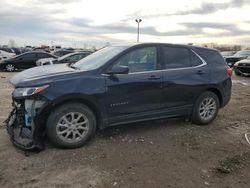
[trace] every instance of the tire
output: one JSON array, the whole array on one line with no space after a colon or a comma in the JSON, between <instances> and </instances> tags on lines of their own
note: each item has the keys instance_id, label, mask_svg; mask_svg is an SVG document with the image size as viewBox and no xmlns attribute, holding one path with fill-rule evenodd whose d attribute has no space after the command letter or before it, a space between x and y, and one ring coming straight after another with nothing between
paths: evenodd
<instances>
[{"instance_id":1,"label":"tire","mask_svg":"<svg viewBox=\"0 0 250 188\"><path fill-rule=\"evenodd\" d=\"M207 125L213 121L216 117L217 116L220 104L218 97L215 93L208 91L206 91L199 96L194 105L192 115L192 120L195 124L202 125ZM207 114L207 118L206 116Z\"/></svg>"},{"instance_id":2,"label":"tire","mask_svg":"<svg viewBox=\"0 0 250 188\"><path fill-rule=\"evenodd\" d=\"M86 106L82 104L76 103L69 103L62 105L57 108L51 112L49 116L47 121L46 130L48 138L51 142L51 143L57 147L64 148L76 148L80 147L84 145L94 136L96 129L96 118L93 112Z\"/></svg>"},{"instance_id":3,"label":"tire","mask_svg":"<svg viewBox=\"0 0 250 188\"><path fill-rule=\"evenodd\" d=\"M8 64L5 66L5 70L8 72L14 72L15 70L16 69L14 64Z\"/></svg>"}]
</instances>

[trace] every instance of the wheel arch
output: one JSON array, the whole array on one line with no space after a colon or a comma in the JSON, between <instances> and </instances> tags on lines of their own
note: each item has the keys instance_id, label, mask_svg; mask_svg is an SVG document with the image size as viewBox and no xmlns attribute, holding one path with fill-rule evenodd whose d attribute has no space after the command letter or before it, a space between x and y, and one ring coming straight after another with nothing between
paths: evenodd
<instances>
[{"instance_id":1,"label":"wheel arch","mask_svg":"<svg viewBox=\"0 0 250 188\"><path fill-rule=\"evenodd\" d=\"M40 132L44 131L46 127L46 123L50 113L58 107L67 103L72 103L76 102L77 103L81 103L85 105L91 109L95 115L96 116L97 126L98 129L103 129L105 125L105 117L106 119L105 111L101 109L101 105L100 105L91 97L87 95L79 94L68 94L70 95L62 96L51 102L43 108L39 110L38 115L35 122L36 122L41 129L40 128Z\"/></svg>"},{"instance_id":2,"label":"wheel arch","mask_svg":"<svg viewBox=\"0 0 250 188\"><path fill-rule=\"evenodd\" d=\"M223 99L222 94L220 90L216 88L210 88L204 91L209 91L215 93L216 94L218 98L220 103L220 107L221 107L223 103Z\"/></svg>"}]
</instances>

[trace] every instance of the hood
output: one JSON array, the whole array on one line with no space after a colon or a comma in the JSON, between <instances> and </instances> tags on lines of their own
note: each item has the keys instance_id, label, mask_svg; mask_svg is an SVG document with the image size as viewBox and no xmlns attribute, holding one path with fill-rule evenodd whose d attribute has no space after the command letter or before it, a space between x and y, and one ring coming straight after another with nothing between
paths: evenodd
<instances>
[{"instance_id":1,"label":"hood","mask_svg":"<svg viewBox=\"0 0 250 188\"><path fill-rule=\"evenodd\" d=\"M66 64L60 64L56 65L52 65L42 66L31 68L27 70L20 72L10 79L10 83L16 87L23 87L30 86L41 85L47 83L51 83L49 82L53 81L58 78L59 79L66 76L67 75L77 72L77 70L71 68Z\"/></svg>"}]
</instances>

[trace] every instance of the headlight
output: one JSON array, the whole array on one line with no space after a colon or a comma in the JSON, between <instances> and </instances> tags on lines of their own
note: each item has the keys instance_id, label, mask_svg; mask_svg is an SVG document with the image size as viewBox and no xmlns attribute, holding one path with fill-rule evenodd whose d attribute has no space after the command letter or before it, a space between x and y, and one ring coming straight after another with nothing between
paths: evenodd
<instances>
[{"instance_id":1,"label":"headlight","mask_svg":"<svg viewBox=\"0 0 250 188\"><path fill-rule=\"evenodd\" d=\"M38 87L22 88L18 88L13 91L13 96L16 97L21 97L30 96L34 95L43 91L48 87L49 87L49 85L46 85Z\"/></svg>"}]
</instances>

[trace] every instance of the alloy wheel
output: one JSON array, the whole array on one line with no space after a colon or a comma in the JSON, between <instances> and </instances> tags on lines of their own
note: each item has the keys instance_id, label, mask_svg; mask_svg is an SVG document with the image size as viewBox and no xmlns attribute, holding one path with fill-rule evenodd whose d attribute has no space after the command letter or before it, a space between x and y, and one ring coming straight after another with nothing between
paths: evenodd
<instances>
[{"instance_id":1,"label":"alloy wheel","mask_svg":"<svg viewBox=\"0 0 250 188\"><path fill-rule=\"evenodd\" d=\"M7 64L9 65L5 65L7 66L5 67L8 72L13 72L15 69L14 65L10 64Z\"/></svg>"},{"instance_id":2,"label":"alloy wheel","mask_svg":"<svg viewBox=\"0 0 250 188\"><path fill-rule=\"evenodd\" d=\"M82 113L76 112L72 112L66 114L60 118L56 126L56 132L59 138L65 142L72 143L76 143L80 141L85 138L86 135L89 130L89 121L87 117Z\"/></svg>"},{"instance_id":3,"label":"alloy wheel","mask_svg":"<svg viewBox=\"0 0 250 188\"><path fill-rule=\"evenodd\" d=\"M208 97L201 101L201 103L199 109L199 114L201 118L205 120L209 120L213 118L217 109L215 98L214 100L212 97Z\"/></svg>"}]
</instances>

